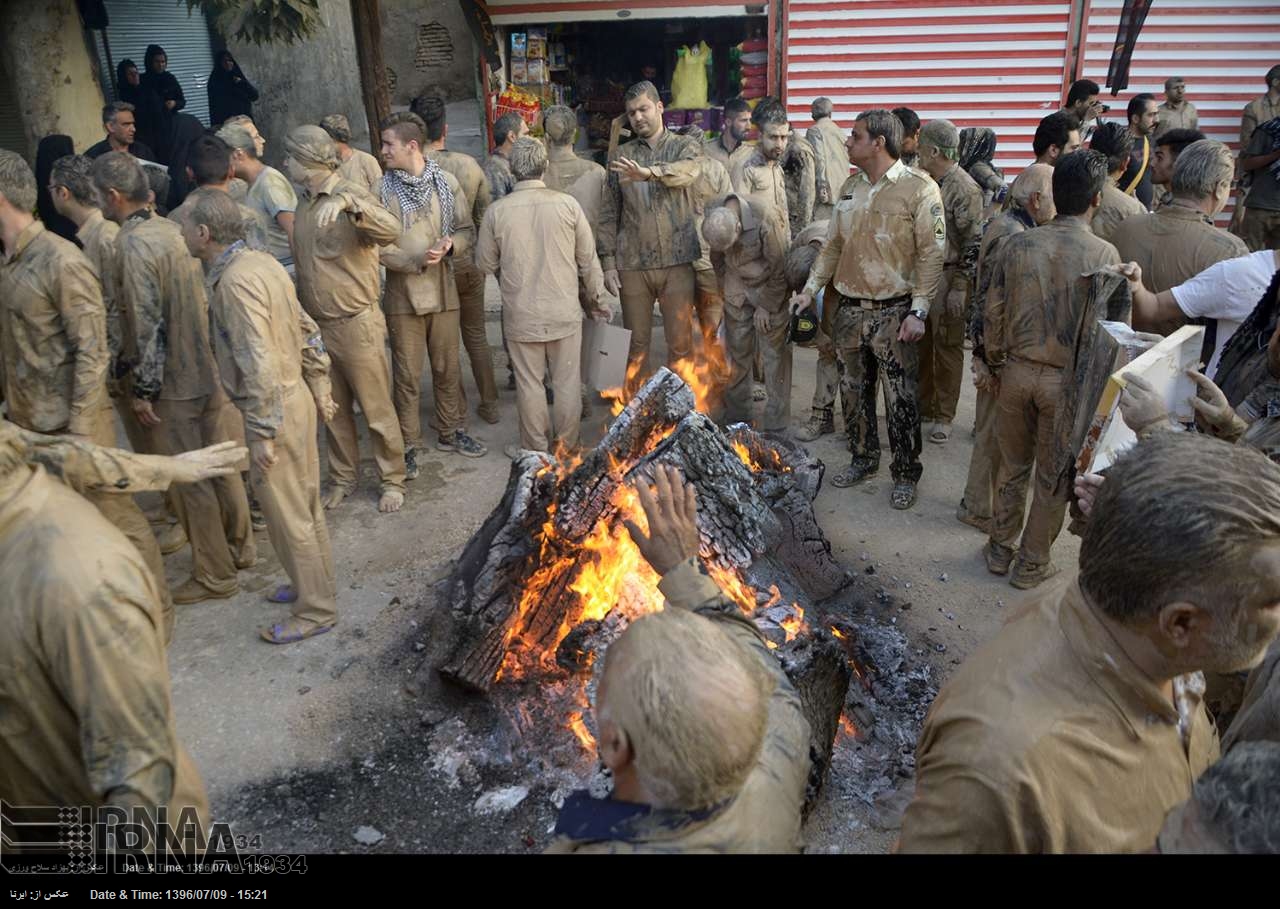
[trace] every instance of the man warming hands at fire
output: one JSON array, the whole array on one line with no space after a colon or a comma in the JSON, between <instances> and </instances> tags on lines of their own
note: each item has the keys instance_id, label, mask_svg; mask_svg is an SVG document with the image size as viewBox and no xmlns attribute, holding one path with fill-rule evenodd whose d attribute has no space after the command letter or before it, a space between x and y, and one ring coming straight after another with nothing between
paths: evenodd
<instances>
[{"instance_id":1,"label":"man warming hands at fire","mask_svg":"<svg viewBox=\"0 0 1280 909\"><path fill-rule=\"evenodd\" d=\"M797 694L755 627L709 578L698 556L696 491L673 466L655 467L653 492L644 482L636 486L648 531L627 520L627 528L641 553L662 578L659 586L668 608L636 620L607 650L597 693L596 710L600 758L613 775L614 791L608 799L593 799L585 790L571 794L561 810L550 852L631 853L726 853L799 852L801 811L809 768L809 731Z\"/></svg>"}]
</instances>

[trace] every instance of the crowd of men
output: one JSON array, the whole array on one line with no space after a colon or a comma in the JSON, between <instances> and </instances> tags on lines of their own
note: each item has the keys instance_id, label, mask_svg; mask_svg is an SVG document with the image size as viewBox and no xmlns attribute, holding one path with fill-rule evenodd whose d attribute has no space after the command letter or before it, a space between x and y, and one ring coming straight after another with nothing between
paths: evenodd
<instances>
[{"instance_id":1,"label":"crowd of men","mask_svg":"<svg viewBox=\"0 0 1280 909\"><path fill-rule=\"evenodd\" d=\"M603 167L573 154L577 114L551 106L535 139L517 114L498 118L486 163L449 151L445 104L428 96L380 124L380 162L356 148L341 114L288 132L281 172L263 162L267 141L245 114L190 142L184 165L195 190L164 217L128 126L129 104L106 108L107 148L57 160L47 188L78 243L56 236L34 217L36 177L21 156L0 151L0 377L8 418L0 428L0 557L20 593L0 661L42 681L13 702L47 737L0 735L5 796L31 803L183 804L207 812L199 780L173 734L164 654L178 605L230 597L257 556L253 525L261 522L290 580L267 596L291 611L260 634L281 645L329 632L339 619L326 513L358 489L361 457L355 412L362 413L379 481L378 512L400 511L424 446L420 402L424 358L430 366L435 448L473 458L488 452L468 431L460 352L466 348L483 421L497 422L498 389L484 323L485 276L496 275L522 449L574 451L587 401L579 362L584 319L612 320L611 294L631 335L625 395L650 376L654 303L660 310L668 365L712 363L717 419L809 441L833 432L837 388L850 460L831 480L844 489L877 474L881 458L876 397L884 397L894 509L915 504L924 439L943 447L953 434L967 345L977 394L974 452L957 518L987 534L986 567L1025 590L1058 573L1050 553L1071 506L1083 542L1078 576L1031 601L942 690L919 742L917 793L903 824L902 849L1009 851L1276 848L1277 798L1246 786L1256 767L1276 768L1275 677L1275 656L1255 672L1246 698L1218 709L1248 721L1224 759L1204 698L1204 673L1236 678L1258 664L1280 627L1280 481L1273 423L1280 415L1280 332L1276 326L1280 199L1280 65L1267 74L1268 92L1245 110L1240 158L1201 134L1182 79L1168 80L1164 105L1138 94L1124 124L1101 122L1098 85L1082 79L1034 134L1034 161L1006 189L990 131L885 108L859 112L846 136L825 97L812 102L813 125L801 137L777 100L729 101L719 137L667 130L658 89L641 81L624 94L626 138ZM654 491L638 488L649 531L630 530L675 608L636 621L608 651L598 706L601 757L615 777L614 798L567 801L555 849L570 851L798 849L809 737L796 694L757 634L699 567L694 492L675 471L660 471ZM1196 432L1174 424L1149 386L1133 381L1121 408L1143 442L1102 476L1076 476L1059 425L1080 403L1067 372L1099 317L1164 334L1193 319L1206 326ZM169 591L161 553L173 547L131 497L174 482L166 501L192 550L192 577ZM792 349L804 317L816 326L817 374L809 422L791 427ZM1242 175L1238 236L1214 225ZM113 452L117 417L140 457ZM147 759L104 760L114 747L137 747ZM326 426L324 472L316 432ZM81 493L63 491L36 464Z\"/></svg>"}]
</instances>

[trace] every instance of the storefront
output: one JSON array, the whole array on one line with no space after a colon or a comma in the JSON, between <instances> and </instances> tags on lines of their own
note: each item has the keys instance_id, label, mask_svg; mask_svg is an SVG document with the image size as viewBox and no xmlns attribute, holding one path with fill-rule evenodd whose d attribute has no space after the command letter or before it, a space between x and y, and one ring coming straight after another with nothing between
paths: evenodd
<instances>
[{"instance_id":1,"label":"storefront","mask_svg":"<svg viewBox=\"0 0 1280 909\"><path fill-rule=\"evenodd\" d=\"M603 160L613 120L623 113L623 93L629 85L646 78L658 85L665 106L667 126L674 128L696 123L712 134L719 131L724 100L740 96L750 100L779 92L777 67L771 65L771 6L722 3L694 0L640 0L636 2L549 0L542 2L488 0L487 8L497 32L502 59L500 82L489 86L488 109L491 121L508 110L519 110L534 127L538 125L537 109L550 104L566 104L580 111L579 150Z\"/></svg>"}]
</instances>

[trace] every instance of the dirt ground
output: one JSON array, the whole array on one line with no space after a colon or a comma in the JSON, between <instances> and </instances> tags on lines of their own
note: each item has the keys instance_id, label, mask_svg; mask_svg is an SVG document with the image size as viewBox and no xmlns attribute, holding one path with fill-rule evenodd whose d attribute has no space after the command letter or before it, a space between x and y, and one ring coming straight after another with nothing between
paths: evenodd
<instances>
[{"instance_id":1,"label":"dirt ground","mask_svg":"<svg viewBox=\"0 0 1280 909\"><path fill-rule=\"evenodd\" d=\"M179 734L202 771L217 819L228 821L250 847L264 852L536 852L547 844L561 794L528 779L526 761L514 759L512 737L481 703L449 690L422 667L442 629L432 587L498 501L509 473L503 447L517 441L514 392L501 391L501 422L489 426L473 415L478 396L464 354L462 370L470 409L469 429L491 449L481 460L428 450L401 513L383 517L376 512L377 482L367 458L361 489L328 516L338 576L340 623L332 633L294 645L275 648L257 639L256 628L284 615L287 607L267 605L264 594L286 580L264 532L259 535L259 564L241 575L242 592L233 599L180 608L170 661ZM1004 580L987 574L980 555L984 536L954 519L972 447L973 389L966 382L953 438L945 447L926 443L918 504L904 513L889 508L888 452L878 477L850 490L825 484L814 505L837 558L853 571L868 573L897 600L896 617L918 655L934 668L934 684L944 682L957 664L994 633L1019 596ZM810 852L882 852L891 848L911 780L903 780L896 797L869 803L847 787L829 783L805 830ZM793 420L805 420L813 389L815 353L796 350ZM489 331L502 387L506 374L499 339L496 288L489 282ZM833 472L848 454L830 435L811 445ZM455 759L454 746L469 736L492 758L483 766ZM1078 540L1064 533L1055 546L1055 561L1069 569L1078 555ZM189 575L189 549L166 559L171 585ZM590 442L602 433L607 407L598 404L582 435ZM833 773L859 756L853 740L840 744ZM485 795L499 806L487 814L475 804ZM662 358L660 329L655 331L655 356ZM422 405L429 410L429 377Z\"/></svg>"}]
</instances>

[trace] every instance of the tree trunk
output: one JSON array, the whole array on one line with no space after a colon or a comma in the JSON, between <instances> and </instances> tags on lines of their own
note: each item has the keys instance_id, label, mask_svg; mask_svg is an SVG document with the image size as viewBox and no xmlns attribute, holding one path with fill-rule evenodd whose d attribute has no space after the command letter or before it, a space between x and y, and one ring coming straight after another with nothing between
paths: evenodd
<instances>
[{"instance_id":1,"label":"tree trunk","mask_svg":"<svg viewBox=\"0 0 1280 909\"><path fill-rule=\"evenodd\" d=\"M385 64L383 58L379 0L351 0L351 10L361 87L369 129L371 146L376 151L379 145L380 123L391 114Z\"/></svg>"}]
</instances>

